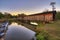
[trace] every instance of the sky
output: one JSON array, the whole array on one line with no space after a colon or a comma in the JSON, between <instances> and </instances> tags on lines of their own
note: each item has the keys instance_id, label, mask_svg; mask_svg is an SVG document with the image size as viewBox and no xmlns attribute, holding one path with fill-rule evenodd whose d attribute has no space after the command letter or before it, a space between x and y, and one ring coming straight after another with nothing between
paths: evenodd
<instances>
[{"instance_id":1,"label":"sky","mask_svg":"<svg viewBox=\"0 0 60 40\"><path fill-rule=\"evenodd\" d=\"M0 11L3 12L9 12L9 13L17 15L17 14L24 13L28 15L31 14L42 12L48 10L52 10L52 6L49 4L52 2L56 2L55 6L57 11L60 11L60 0L0 0Z\"/></svg>"}]
</instances>

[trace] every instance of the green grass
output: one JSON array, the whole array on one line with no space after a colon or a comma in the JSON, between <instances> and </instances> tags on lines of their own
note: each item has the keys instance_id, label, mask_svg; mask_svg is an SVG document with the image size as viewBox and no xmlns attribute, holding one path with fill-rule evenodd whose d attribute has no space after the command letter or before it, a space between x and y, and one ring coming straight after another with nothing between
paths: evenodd
<instances>
[{"instance_id":1,"label":"green grass","mask_svg":"<svg viewBox=\"0 0 60 40\"><path fill-rule=\"evenodd\" d=\"M47 36L46 33L48 33L49 36L48 36L48 40L60 40L60 20L54 21L53 23L50 23L50 24L49 23L44 25L44 24L39 24L37 27L39 32L39 34L37 35L37 39L39 39L39 40L45 40L44 37ZM43 32L42 30L44 30ZM44 35L42 35L43 33ZM42 31L42 32L41 31ZM44 32L45 31L45 32Z\"/></svg>"},{"instance_id":2,"label":"green grass","mask_svg":"<svg viewBox=\"0 0 60 40\"><path fill-rule=\"evenodd\" d=\"M48 36L49 36L47 32L43 30L41 32L37 33L37 37L36 35L37 40L48 40Z\"/></svg>"}]
</instances>

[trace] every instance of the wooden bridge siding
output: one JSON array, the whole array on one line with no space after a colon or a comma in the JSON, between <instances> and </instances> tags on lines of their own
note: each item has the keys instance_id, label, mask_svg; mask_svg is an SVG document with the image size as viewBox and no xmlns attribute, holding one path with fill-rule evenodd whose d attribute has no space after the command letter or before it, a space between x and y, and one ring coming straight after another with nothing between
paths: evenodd
<instances>
[{"instance_id":1,"label":"wooden bridge siding","mask_svg":"<svg viewBox=\"0 0 60 40\"><path fill-rule=\"evenodd\" d=\"M47 14L37 15L24 17L23 21L24 20L28 20L33 21L33 20L40 21L52 21L53 19L53 13L49 13Z\"/></svg>"},{"instance_id":2,"label":"wooden bridge siding","mask_svg":"<svg viewBox=\"0 0 60 40\"><path fill-rule=\"evenodd\" d=\"M53 19L53 14L52 13L48 14L50 13L46 14L45 15L45 21L52 21Z\"/></svg>"}]
</instances>

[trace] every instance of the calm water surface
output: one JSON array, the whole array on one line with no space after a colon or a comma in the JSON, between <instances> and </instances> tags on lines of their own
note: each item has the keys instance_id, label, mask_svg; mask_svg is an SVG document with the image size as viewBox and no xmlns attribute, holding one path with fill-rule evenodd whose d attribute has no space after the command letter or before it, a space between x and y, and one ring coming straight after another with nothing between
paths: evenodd
<instances>
[{"instance_id":1,"label":"calm water surface","mask_svg":"<svg viewBox=\"0 0 60 40\"><path fill-rule=\"evenodd\" d=\"M6 36L5 40L30 40L35 37L35 32L21 25L18 25L18 23L12 22L11 25L8 26L8 28L5 38Z\"/></svg>"}]
</instances>

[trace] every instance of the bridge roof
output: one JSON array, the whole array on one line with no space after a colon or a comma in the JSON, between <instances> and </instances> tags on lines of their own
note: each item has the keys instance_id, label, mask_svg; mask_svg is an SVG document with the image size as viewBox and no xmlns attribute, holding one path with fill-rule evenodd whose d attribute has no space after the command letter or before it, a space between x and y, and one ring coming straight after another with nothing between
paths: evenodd
<instances>
[{"instance_id":1,"label":"bridge roof","mask_svg":"<svg viewBox=\"0 0 60 40\"><path fill-rule=\"evenodd\" d=\"M46 12L38 13L30 15L28 16L40 15L46 14L50 14L56 11L48 11Z\"/></svg>"}]
</instances>

